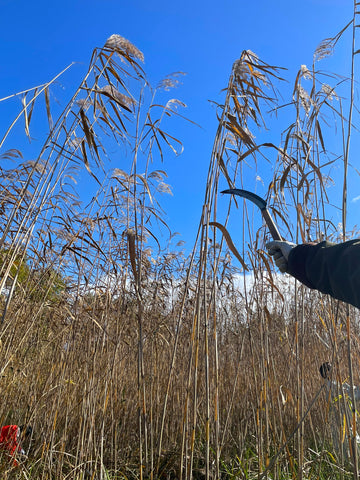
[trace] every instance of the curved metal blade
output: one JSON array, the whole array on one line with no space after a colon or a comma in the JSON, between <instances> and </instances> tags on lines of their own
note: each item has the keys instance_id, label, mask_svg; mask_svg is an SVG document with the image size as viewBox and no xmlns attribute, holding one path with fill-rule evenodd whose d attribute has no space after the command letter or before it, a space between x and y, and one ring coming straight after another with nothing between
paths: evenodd
<instances>
[{"instance_id":1,"label":"curved metal blade","mask_svg":"<svg viewBox=\"0 0 360 480\"><path fill-rule=\"evenodd\" d=\"M249 200L253 202L256 206L260 208L263 217L267 225L274 240L282 240L281 236L274 221L266 207L267 207L267 202L263 199L257 195L249 191L241 189L234 188L232 189L228 189L221 192L222 193L227 193L237 195Z\"/></svg>"},{"instance_id":2,"label":"curved metal blade","mask_svg":"<svg viewBox=\"0 0 360 480\"><path fill-rule=\"evenodd\" d=\"M242 197L248 199L258 206L261 210L266 209L267 203L264 199L257 195L252 192L246 190L234 188L230 189L228 189L221 192L221 193L225 193L237 195Z\"/></svg>"}]
</instances>

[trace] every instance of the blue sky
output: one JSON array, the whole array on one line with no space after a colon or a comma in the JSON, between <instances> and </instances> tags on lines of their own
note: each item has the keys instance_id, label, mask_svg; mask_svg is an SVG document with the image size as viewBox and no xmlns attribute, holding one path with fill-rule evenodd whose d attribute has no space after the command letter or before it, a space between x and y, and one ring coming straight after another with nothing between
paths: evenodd
<instances>
[{"instance_id":1,"label":"blue sky","mask_svg":"<svg viewBox=\"0 0 360 480\"><path fill-rule=\"evenodd\" d=\"M169 156L164 167L168 174L174 195L165 199L163 203L171 230L179 232L190 248L195 237L201 210L209 161L217 123L215 111L209 100L220 101L222 88L226 86L232 65L244 49L250 49L267 63L288 68L284 74L290 83L284 90L286 95L290 94L297 70L301 64L311 65L313 52L321 40L335 34L351 19L353 2L349 0L303 0L299 2L288 0L259 0L255 2L237 0L168 2L169 1L65 0L61 2L12 0L0 0L0 39L2 59L0 69L0 98L48 81L71 62L77 62L63 77L54 98L63 107L85 74L93 48L102 46L110 35L116 33L126 37L145 54L144 68L151 83L155 85L166 75L176 71L182 71L187 73L178 89L171 94L185 103L188 107L183 113L202 128L184 122L175 135L183 142L184 152L180 157ZM349 61L349 48L340 44L334 57L327 60L323 67L332 71L345 71ZM2 132L20 105L19 99L0 103L0 127ZM17 140L15 135L5 147L14 149ZM277 145L281 141L278 137L271 140Z\"/></svg>"}]
</instances>

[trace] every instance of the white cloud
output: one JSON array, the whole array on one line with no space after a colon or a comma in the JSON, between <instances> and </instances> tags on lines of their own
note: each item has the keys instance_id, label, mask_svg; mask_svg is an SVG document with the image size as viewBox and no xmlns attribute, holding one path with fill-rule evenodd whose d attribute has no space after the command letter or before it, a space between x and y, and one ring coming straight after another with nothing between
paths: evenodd
<instances>
[{"instance_id":1,"label":"white cloud","mask_svg":"<svg viewBox=\"0 0 360 480\"><path fill-rule=\"evenodd\" d=\"M360 200L360 195L356 197L355 197L350 201L353 203L354 203Z\"/></svg>"}]
</instances>

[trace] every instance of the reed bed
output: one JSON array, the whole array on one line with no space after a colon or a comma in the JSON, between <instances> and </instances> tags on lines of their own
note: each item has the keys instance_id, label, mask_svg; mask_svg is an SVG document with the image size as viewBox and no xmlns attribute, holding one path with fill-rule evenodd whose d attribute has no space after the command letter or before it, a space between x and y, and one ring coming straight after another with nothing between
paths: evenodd
<instances>
[{"instance_id":1,"label":"reed bed","mask_svg":"<svg viewBox=\"0 0 360 480\"><path fill-rule=\"evenodd\" d=\"M0 423L30 423L35 433L25 446L29 458L16 469L2 459L2 478L72 479L271 478L357 478L356 409L341 389L342 381L359 384L359 318L356 310L310 290L276 273L263 247L270 236L255 210L245 202L233 201L218 194L224 188L238 186L251 191L259 178L271 178L265 195L284 236L297 242L327 238L339 241L357 234L348 230L346 215L350 141L354 127L354 71L357 6L354 2L354 19L337 35L319 44L311 69L302 65L295 80L291 101L285 107L278 101L284 70L267 64L247 49L233 65L223 102L218 107L218 127L215 137L196 242L189 257L173 242L163 245L159 232L167 229L161 195L171 193L166 180L166 157L181 152L182 144L171 131L171 119L182 118L180 100L166 99L167 91L177 84L181 72L167 78L152 90L141 66L144 54L120 35L112 35L103 47L94 50L88 72L58 120L53 123L49 93L52 82L26 94L20 118L24 119L26 135L30 135L33 106L42 94L50 132L35 162L25 160L19 148L6 148L11 139L11 127L1 141L1 169L0 282L2 315L0 330L1 366L0 387L3 394L0 410ZM318 64L352 28L352 68L349 80L320 73ZM291 123L278 138L267 139L265 127L269 114L286 110ZM318 366L329 360L340 388L336 402L330 402ZM332 169L339 165L343 172L342 193L334 199L327 193ZM86 202L80 200L75 181L87 182L91 193ZM341 149L332 151L333 123L340 124ZM331 221L335 211L342 211L341 229ZM16 168L7 162L16 159Z\"/></svg>"}]
</instances>

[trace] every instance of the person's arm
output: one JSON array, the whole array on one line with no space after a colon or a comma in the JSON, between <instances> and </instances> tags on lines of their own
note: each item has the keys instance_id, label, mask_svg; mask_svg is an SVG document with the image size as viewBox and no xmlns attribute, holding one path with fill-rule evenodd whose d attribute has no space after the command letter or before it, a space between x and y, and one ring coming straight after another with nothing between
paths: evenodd
<instances>
[{"instance_id":1,"label":"person's arm","mask_svg":"<svg viewBox=\"0 0 360 480\"><path fill-rule=\"evenodd\" d=\"M360 308L360 239L345 242L340 244L336 244L326 241L316 244L308 244L294 245L289 249L288 242L271 242L267 245L270 254L275 256L277 264L280 260L279 253L283 253L286 257L286 272L290 274L297 279L310 288L315 289Z\"/></svg>"}]
</instances>

